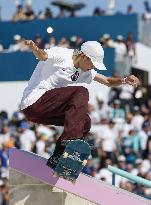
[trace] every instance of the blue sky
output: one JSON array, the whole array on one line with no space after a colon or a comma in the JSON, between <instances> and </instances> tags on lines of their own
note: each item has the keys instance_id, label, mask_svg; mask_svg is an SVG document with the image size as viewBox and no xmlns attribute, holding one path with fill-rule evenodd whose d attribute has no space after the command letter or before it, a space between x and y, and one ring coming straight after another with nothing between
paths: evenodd
<instances>
[{"instance_id":1,"label":"blue sky","mask_svg":"<svg viewBox=\"0 0 151 205\"><path fill-rule=\"evenodd\" d=\"M81 10L78 14L81 15L90 15L96 6L100 6L101 8L106 9L107 8L108 0L67 0L65 1L72 2L83 2L88 6L84 8L86 9ZM144 0L116 0L116 11L120 11L119 10L125 13L128 4L132 4L136 12L142 13L144 10L143 4ZM0 0L0 5L2 8L2 18L5 20L7 20L11 18L16 9L15 3L13 3L17 0ZM33 8L36 13L40 10L43 10L45 7L50 6L50 2L53 0L32 0L33 2ZM53 6L51 6L51 8L54 14L56 14L58 13L58 9ZM151 5L151 0L149 0L149 1Z\"/></svg>"}]
</instances>

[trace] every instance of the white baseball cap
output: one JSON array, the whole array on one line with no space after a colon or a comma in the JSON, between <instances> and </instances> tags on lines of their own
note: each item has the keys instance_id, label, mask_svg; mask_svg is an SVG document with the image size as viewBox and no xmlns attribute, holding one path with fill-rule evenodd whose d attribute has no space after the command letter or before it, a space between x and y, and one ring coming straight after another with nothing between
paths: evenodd
<instances>
[{"instance_id":1,"label":"white baseball cap","mask_svg":"<svg viewBox=\"0 0 151 205\"><path fill-rule=\"evenodd\" d=\"M119 161L125 162L126 160L125 156L124 155L120 155L118 158L118 162Z\"/></svg>"},{"instance_id":2,"label":"white baseball cap","mask_svg":"<svg viewBox=\"0 0 151 205\"><path fill-rule=\"evenodd\" d=\"M88 41L84 43L81 46L81 50L86 56L90 58L92 63L93 63L94 67L98 69L99 70L107 70L103 62L104 56L104 51L100 43L96 41Z\"/></svg>"}]
</instances>

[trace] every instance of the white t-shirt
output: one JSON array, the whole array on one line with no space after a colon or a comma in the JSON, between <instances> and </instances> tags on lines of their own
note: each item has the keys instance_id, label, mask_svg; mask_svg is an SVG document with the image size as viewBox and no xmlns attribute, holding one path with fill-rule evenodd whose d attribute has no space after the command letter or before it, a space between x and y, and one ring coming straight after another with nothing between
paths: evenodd
<instances>
[{"instance_id":1,"label":"white t-shirt","mask_svg":"<svg viewBox=\"0 0 151 205\"><path fill-rule=\"evenodd\" d=\"M5 144L7 143L10 138L10 132L8 132L4 134L0 134L0 145Z\"/></svg>"},{"instance_id":2,"label":"white t-shirt","mask_svg":"<svg viewBox=\"0 0 151 205\"><path fill-rule=\"evenodd\" d=\"M141 130L143 122L144 122L144 117L142 115L138 114L139 115L135 115L132 119L132 124L134 127L135 128L139 130Z\"/></svg>"},{"instance_id":3,"label":"white t-shirt","mask_svg":"<svg viewBox=\"0 0 151 205\"><path fill-rule=\"evenodd\" d=\"M116 57L115 55L115 60L118 61L123 61L125 57L125 56L127 53L127 49L125 44L124 43L120 43L116 42L114 45L115 51Z\"/></svg>"},{"instance_id":4,"label":"white t-shirt","mask_svg":"<svg viewBox=\"0 0 151 205\"><path fill-rule=\"evenodd\" d=\"M101 133L101 137L103 140L102 145L102 149L106 152L111 152L115 151L116 147L116 137L114 131L115 130L108 127Z\"/></svg>"},{"instance_id":5,"label":"white t-shirt","mask_svg":"<svg viewBox=\"0 0 151 205\"><path fill-rule=\"evenodd\" d=\"M29 106L36 102L46 91L56 88L71 86L76 83L86 83L90 84L96 75L98 71L92 70L84 72L80 68L76 69L74 66L72 57L73 55L74 49L70 49L59 47L54 47L52 48L44 50L46 51L48 55L48 59L45 61L40 61L37 65L30 79L26 88L25 88L21 102L21 110L24 109Z\"/></svg>"}]
</instances>

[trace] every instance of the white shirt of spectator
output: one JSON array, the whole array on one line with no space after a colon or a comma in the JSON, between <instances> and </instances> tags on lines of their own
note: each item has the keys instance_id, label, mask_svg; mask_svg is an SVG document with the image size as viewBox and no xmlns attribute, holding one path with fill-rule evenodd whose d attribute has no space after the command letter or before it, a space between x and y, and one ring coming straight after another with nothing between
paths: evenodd
<instances>
[{"instance_id":1,"label":"white shirt of spectator","mask_svg":"<svg viewBox=\"0 0 151 205\"><path fill-rule=\"evenodd\" d=\"M109 127L106 129L105 129L102 135L103 140L102 145L103 150L106 152L111 152L115 151L116 147L116 142L115 144L116 138L116 137L114 133L114 129L110 129Z\"/></svg>"},{"instance_id":2,"label":"white shirt of spectator","mask_svg":"<svg viewBox=\"0 0 151 205\"><path fill-rule=\"evenodd\" d=\"M127 85L122 85L121 88L121 92L119 98L120 96L120 99L128 100L132 99L132 96L134 91L134 87L130 85L129 85L125 84Z\"/></svg>"},{"instance_id":3,"label":"white shirt of spectator","mask_svg":"<svg viewBox=\"0 0 151 205\"><path fill-rule=\"evenodd\" d=\"M36 143L36 150L37 154L42 155L44 154L45 150L45 144L44 140L38 140Z\"/></svg>"},{"instance_id":4,"label":"white shirt of spectator","mask_svg":"<svg viewBox=\"0 0 151 205\"><path fill-rule=\"evenodd\" d=\"M146 12L144 13L144 17L146 20L150 20L151 18L151 12Z\"/></svg>"},{"instance_id":5,"label":"white shirt of spectator","mask_svg":"<svg viewBox=\"0 0 151 205\"><path fill-rule=\"evenodd\" d=\"M117 138L116 140L115 130L114 128L110 129L108 125L101 125L98 127L100 127L99 131L97 135L98 139L97 139L99 142L99 138L101 140L103 140L102 145L102 149L106 152L111 152L115 151L116 147L116 142Z\"/></svg>"},{"instance_id":6,"label":"white shirt of spectator","mask_svg":"<svg viewBox=\"0 0 151 205\"><path fill-rule=\"evenodd\" d=\"M36 102L46 91L56 88L71 86L76 83L86 83L90 84L96 75L98 73L94 70L86 71L87 72L82 71L79 67L77 70L74 66L72 57L73 55L74 49L70 49L59 47L54 47L52 48L44 50L46 51L48 55L48 59L45 61L40 61L37 65L29 81L27 86L24 91L22 100L21 101L21 110L24 109L29 106ZM74 72L78 72L78 76L76 80L74 82L71 78L71 76L76 73Z\"/></svg>"},{"instance_id":7,"label":"white shirt of spectator","mask_svg":"<svg viewBox=\"0 0 151 205\"><path fill-rule=\"evenodd\" d=\"M144 150L146 149L148 136L146 132L144 130L140 130L139 133L140 138L141 142L141 149Z\"/></svg>"},{"instance_id":8,"label":"white shirt of spectator","mask_svg":"<svg viewBox=\"0 0 151 205\"><path fill-rule=\"evenodd\" d=\"M116 57L115 60L118 61L123 61L127 53L127 49L125 44L123 43L121 43L115 42L114 45Z\"/></svg>"},{"instance_id":9,"label":"white shirt of spectator","mask_svg":"<svg viewBox=\"0 0 151 205\"><path fill-rule=\"evenodd\" d=\"M27 130L29 129L25 130L20 136L20 140L21 148L22 149L26 151L33 151L31 150L32 148L32 143L36 141L36 137L34 132L31 130Z\"/></svg>"},{"instance_id":10,"label":"white shirt of spectator","mask_svg":"<svg viewBox=\"0 0 151 205\"><path fill-rule=\"evenodd\" d=\"M4 145L9 141L10 137L10 132L5 133L7 134L0 134L0 145Z\"/></svg>"},{"instance_id":11,"label":"white shirt of spectator","mask_svg":"<svg viewBox=\"0 0 151 205\"><path fill-rule=\"evenodd\" d=\"M138 114L139 115L135 115L132 119L132 124L134 127L135 128L139 130L141 130L143 122L144 122L144 117L142 115Z\"/></svg>"},{"instance_id":12,"label":"white shirt of spectator","mask_svg":"<svg viewBox=\"0 0 151 205\"><path fill-rule=\"evenodd\" d=\"M124 137L129 135L129 131L134 129L134 125L126 122L124 124L123 122L122 130L123 134L121 135Z\"/></svg>"},{"instance_id":13,"label":"white shirt of spectator","mask_svg":"<svg viewBox=\"0 0 151 205\"><path fill-rule=\"evenodd\" d=\"M55 131L46 126L45 126L41 124L42 125L39 125L36 129L37 134L40 135L42 134L45 135L46 138L50 141L54 140L53 139L53 137L55 133Z\"/></svg>"},{"instance_id":14,"label":"white shirt of spectator","mask_svg":"<svg viewBox=\"0 0 151 205\"><path fill-rule=\"evenodd\" d=\"M89 115L91 119L91 123L93 124L96 124L100 122L100 118L98 112L96 111L94 111L89 114Z\"/></svg>"}]
</instances>

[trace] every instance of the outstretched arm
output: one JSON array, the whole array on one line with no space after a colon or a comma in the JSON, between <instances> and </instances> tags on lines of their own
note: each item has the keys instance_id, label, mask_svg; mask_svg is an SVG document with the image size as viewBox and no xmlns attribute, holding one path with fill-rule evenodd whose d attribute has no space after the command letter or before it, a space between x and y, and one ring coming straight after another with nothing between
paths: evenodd
<instances>
[{"instance_id":1,"label":"outstretched arm","mask_svg":"<svg viewBox=\"0 0 151 205\"><path fill-rule=\"evenodd\" d=\"M123 84L128 84L133 86L136 87L141 84L140 83L140 82L138 78L133 75L128 76L123 78L119 77L107 77L101 74L97 74L94 79L94 81L96 81L109 87L114 87L119 86Z\"/></svg>"},{"instance_id":2,"label":"outstretched arm","mask_svg":"<svg viewBox=\"0 0 151 205\"><path fill-rule=\"evenodd\" d=\"M48 54L43 50L38 48L35 43L31 40L25 40L24 42L26 46L28 46L32 51L34 53L35 57L42 61L44 61L48 59Z\"/></svg>"}]
</instances>

